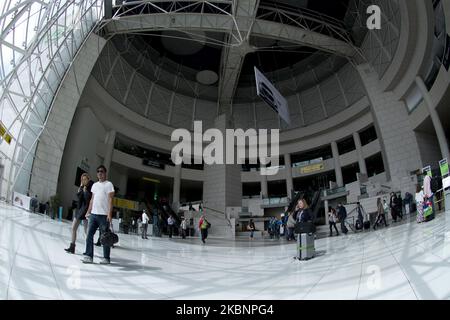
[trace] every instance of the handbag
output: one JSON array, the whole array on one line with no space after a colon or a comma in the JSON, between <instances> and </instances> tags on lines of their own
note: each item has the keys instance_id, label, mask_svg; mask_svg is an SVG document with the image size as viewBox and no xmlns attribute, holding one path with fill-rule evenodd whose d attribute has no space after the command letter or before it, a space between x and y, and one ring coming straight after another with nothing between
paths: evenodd
<instances>
[{"instance_id":1,"label":"handbag","mask_svg":"<svg viewBox=\"0 0 450 320\"><path fill-rule=\"evenodd\" d=\"M433 213L433 209L432 206L431 201L427 201L424 203L423 212L423 217L425 218L429 216Z\"/></svg>"},{"instance_id":2,"label":"handbag","mask_svg":"<svg viewBox=\"0 0 450 320\"><path fill-rule=\"evenodd\" d=\"M108 227L106 231L102 233L100 240L100 243L104 246L111 247L119 241L119 239L118 235L114 233L113 227L111 223L110 227Z\"/></svg>"},{"instance_id":3,"label":"handbag","mask_svg":"<svg viewBox=\"0 0 450 320\"><path fill-rule=\"evenodd\" d=\"M310 221L306 222L296 222L294 230L294 233L299 234L308 233L314 233L316 232L316 228L314 223Z\"/></svg>"}]
</instances>

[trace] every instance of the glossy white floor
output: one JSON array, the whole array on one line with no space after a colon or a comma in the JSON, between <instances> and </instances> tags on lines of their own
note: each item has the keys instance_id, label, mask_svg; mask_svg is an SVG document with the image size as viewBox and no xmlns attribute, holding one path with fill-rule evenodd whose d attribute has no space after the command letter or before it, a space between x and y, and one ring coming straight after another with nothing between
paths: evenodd
<instances>
[{"instance_id":1,"label":"glossy white floor","mask_svg":"<svg viewBox=\"0 0 450 320\"><path fill-rule=\"evenodd\" d=\"M120 235L120 247L112 249L112 264L107 266L97 264L85 265L80 262L84 248L84 237L80 228L76 255L67 254L63 249L69 244L70 228L69 223L63 223L0 204L0 299L397 299L450 299L450 214L439 214L435 220L426 224L411 223L399 225L391 224L387 229L316 240L316 246L319 256L309 261L300 261L293 259L296 247L294 243L277 245L271 241L228 240L208 239L207 245L201 245L199 239L186 240L161 238L142 240L138 236ZM102 250L95 247L97 263Z\"/></svg>"}]
</instances>

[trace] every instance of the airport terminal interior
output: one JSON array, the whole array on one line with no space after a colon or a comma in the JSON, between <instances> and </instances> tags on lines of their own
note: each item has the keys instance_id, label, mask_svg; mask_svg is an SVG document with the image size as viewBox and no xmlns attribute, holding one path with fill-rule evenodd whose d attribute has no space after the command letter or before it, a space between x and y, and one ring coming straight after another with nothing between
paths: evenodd
<instances>
[{"instance_id":1,"label":"airport terminal interior","mask_svg":"<svg viewBox=\"0 0 450 320\"><path fill-rule=\"evenodd\" d=\"M245 300L312 299L450 300L450 148L450 0L2 0L0 10L0 300L144 299L193 300L232 299Z\"/></svg>"}]
</instances>

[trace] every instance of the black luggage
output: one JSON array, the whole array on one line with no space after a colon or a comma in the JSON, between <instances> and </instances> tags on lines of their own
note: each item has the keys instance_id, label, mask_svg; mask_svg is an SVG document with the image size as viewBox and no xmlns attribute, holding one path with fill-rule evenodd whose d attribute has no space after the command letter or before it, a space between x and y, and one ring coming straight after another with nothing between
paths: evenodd
<instances>
[{"instance_id":1,"label":"black luggage","mask_svg":"<svg viewBox=\"0 0 450 320\"><path fill-rule=\"evenodd\" d=\"M370 221L365 221L364 224L364 230L366 230L370 229Z\"/></svg>"},{"instance_id":2,"label":"black luggage","mask_svg":"<svg viewBox=\"0 0 450 320\"><path fill-rule=\"evenodd\" d=\"M348 228L344 225L346 224L342 224L341 227L341 231L343 234L347 234L348 232Z\"/></svg>"},{"instance_id":3,"label":"black luggage","mask_svg":"<svg viewBox=\"0 0 450 320\"><path fill-rule=\"evenodd\" d=\"M363 227L361 222L358 218L358 220L356 220L355 227L356 230L361 230Z\"/></svg>"}]
</instances>

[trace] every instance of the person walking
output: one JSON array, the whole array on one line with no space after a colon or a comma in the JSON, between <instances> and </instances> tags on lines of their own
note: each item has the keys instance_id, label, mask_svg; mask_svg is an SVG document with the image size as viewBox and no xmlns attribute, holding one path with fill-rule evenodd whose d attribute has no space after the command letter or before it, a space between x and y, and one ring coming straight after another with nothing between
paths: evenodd
<instances>
[{"instance_id":1,"label":"person walking","mask_svg":"<svg viewBox=\"0 0 450 320\"><path fill-rule=\"evenodd\" d=\"M377 216L373 229L376 230L377 226L383 221L386 228L388 226L386 220L385 214L385 210L380 197L377 200Z\"/></svg>"},{"instance_id":2,"label":"person walking","mask_svg":"<svg viewBox=\"0 0 450 320\"><path fill-rule=\"evenodd\" d=\"M181 231L182 239L185 239L186 238L187 228L187 223L184 216L182 216L181 219L181 225L180 223Z\"/></svg>"},{"instance_id":3,"label":"person walking","mask_svg":"<svg viewBox=\"0 0 450 320\"><path fill-rule=\"evenodd\" d=\"M203 213L199 221L199 227L201 234L201 239L204 244L206 243L205 240L207 239L208 233L208 229L210 228L211 224L207 221L205 212Z\"/></svg>"},{"instance_id":4,"label":"person walking","mask_svg":"<svg viewBox=\"0 0 450 320\"><path fill-rule=\"evenodd\" d=\"M94 183L91 189L92 195L85 217L89 219L89 224L86 245L86 255L82 260L83 263L93 263L94 249L94 235L98 228L105 233L112 221L112 215L114 191L114 187L112 183L106 179L107 175L106 166L100 165L97 169L98 182ZM103 257L100 262L100 264L110 264L110 247L103 244Z\"/></svg>"},{"instance_id":5,"label":"person walking","mask_svg":"<svg viewBox=\"0 0 450 320\"><path fill-rule=\"evenodd\" d=\"M145 209L144 209L141 217L142 223L142 239L148 239L147 234L147 230L148 226L149 218L147 214Z\"/></svg>"},{"instance_id":6,"label":"person walking","mask_svg":"<svg viewBox=\"0 0 450 320\"><path fill-rule=\"evenodd\" d=\"M339 233L336 225L338 217L337 218L337 214L335 208L331 208L328 214L329 218L330 238L333 234L332 227L333 229L333 226L336 231L338 237L339 235Z\"/></svg>"},{"instance_id":7,"label":"person walking","mask_svg":"<svg viewBox=\"0 0 450 320\"><path fill-rule=\"evenodd\" d=\"M31 208L33 213L36 213L36 209L37 211L39 204L38 197L36 194L31 200Z\"/></svg>"},{"instance_id":8,"label":"person walking","mask_svg":"<svg viewBox=\"0 0 450 320\"><path fill-rule=\"evenodd\" d=\"M172 238L173 232L173 230L175 222L174 217L173 219L172 215L169 215L169 218L167 220L168 230L169 234L169 238Z\"/></svg>"},{"instance_id":9,"label":"person walking","mask_svg":"<svg viewBox=\"0 0 450 320\"><path fill-rule=\"evenodd\" d=\"M360 222L362 226L364 222L364 209L360 203L361 202L357 202L357 210L358 218L357 218Z\"/></svg>"},{"instance_id":10,"label":"person walking","mask_svg":"<svg viewBox=\"0 0 450 320\"><path fill-rule=\"evenodd\" d=\"M248 226L249 227L247 227L250 232L250 239L253 239L255 228L256 230L255 225L253 221L253 219L250 219Z\"/></svg>"},{"instance_id":11,"label":"person walking","mask_svg":"<svg viewBox=\"0 0 450 320\"><path fill-rule=\"evenodd\" d=\"M72 227L71 242L68 248L65 249L66 252L73 254L75 253L76 242L77 236L77 231L80 224L83 223L84 231L85 235L87 235L88 224L86 219L86 215L92 196L91 189L94 183L90 179L89 175L87 173L83 173L81 176L80 186L77 193L77 209L74 217L73 218Z\"/></svg>"},{"instance_id":12,"label":"person walking","mask_svg":"<svg viewBox=\"0 0 450 320\"><path fill-rule=\"evenodd\" d=\"M395 204L397 214L400 218L401 221L403 218L403 202L401 196L402 195L396 195L396 197L394 201L394 206Z\"/></svg>"},{"instance_id":13,"label":"person walking","mask_svg":"<svg viewBox=\"0 0 450 320\"><path fill-rule=\"evenodd\" d=\"M347 213L346 208L340 203L338 204L337 212L338 218L341 225L341 231L343 234L347 234L348 232L348 230L346 226L345 225L345 221L347 217Z\"/></svg>"}]
</instances>

